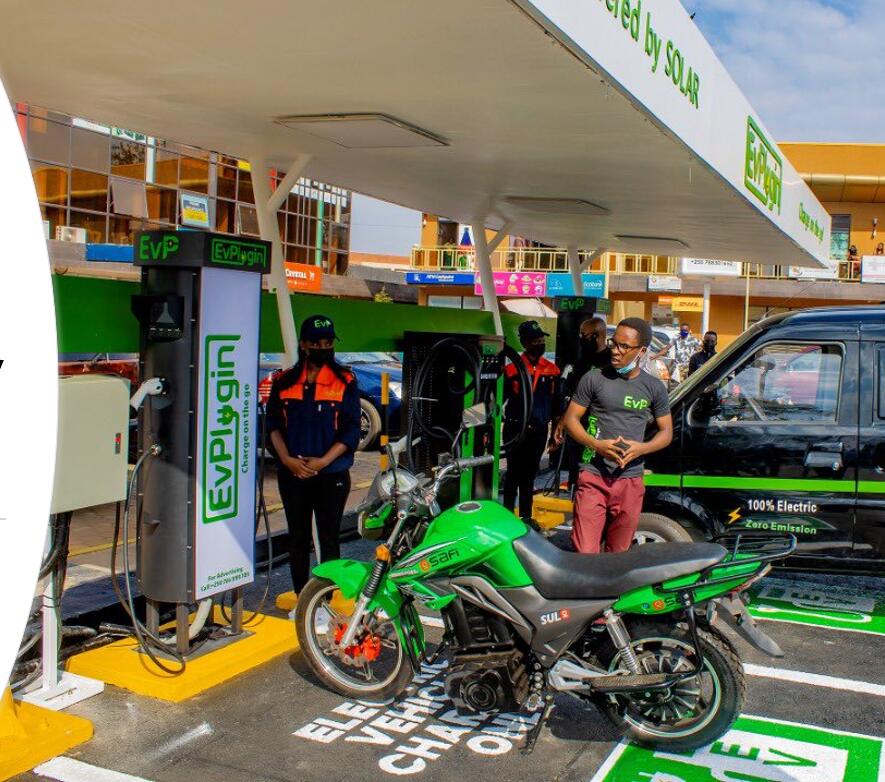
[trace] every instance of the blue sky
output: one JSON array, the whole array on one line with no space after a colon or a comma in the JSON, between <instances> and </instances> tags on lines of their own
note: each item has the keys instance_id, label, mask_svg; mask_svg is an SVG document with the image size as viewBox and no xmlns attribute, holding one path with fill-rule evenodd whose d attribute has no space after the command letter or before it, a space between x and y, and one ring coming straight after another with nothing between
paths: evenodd
<instances>
[{"instance_id":1,"label":"blue sky","mask_svg":"<svg viewBox=\"0 0 885 782\"><path fill-rule=\"evenodd\" d=\"M681 0L689 12L698 12L694 19L726 67L778 141L845 141L885 143L885 0Z\"/></svg>"}]
</instances>

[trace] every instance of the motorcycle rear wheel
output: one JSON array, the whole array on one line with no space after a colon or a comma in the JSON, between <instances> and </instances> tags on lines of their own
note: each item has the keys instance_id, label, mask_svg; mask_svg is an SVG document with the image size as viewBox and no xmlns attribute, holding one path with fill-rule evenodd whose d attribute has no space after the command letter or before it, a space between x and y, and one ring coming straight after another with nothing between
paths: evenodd
<instances>
[{"instance_id":1,"label":"motorcycle rear wheel","mask_svg":"<svg viewBox=\"0 0 885 782\"><path fill-rule=\"evenodd\" d=\"M363 633L352 650L359 646L361 652L369 651L369 656L378 655L371 660L346 660L345 655L335 643L335 636L343 634L351 617L342 612L339 588L330 580L313 577L299 594L295 612L295 627L301 650L315 676L328 688L349 698L373 701L386 701L400 694L410 683L414 674L411 663L390 620L383 617L372 626L372 633Z\"/></svg>"},{"instance_id":2,"label":"motorcycle rear wheel","mask_svg":"<svg viewBox=\"0 0 885 782\"><path fill-rule=\"evenodd\" d=\"M745 700L746 688L742 666L737 653L727 639L716 631L698 629L704 660L703 670L696 676L679 683L663 693L646 697L642 694L605 696L602 705L611 721L634 742L647 747L675 750L690 750L711 743L727 732L741 712ZM688 627L639 620L628 623L633 645L643 673L652 673L690 670L696 667L696 654ZM606 661L611 672L625 670L619 651Z\"/></svg>"}]
</instances>

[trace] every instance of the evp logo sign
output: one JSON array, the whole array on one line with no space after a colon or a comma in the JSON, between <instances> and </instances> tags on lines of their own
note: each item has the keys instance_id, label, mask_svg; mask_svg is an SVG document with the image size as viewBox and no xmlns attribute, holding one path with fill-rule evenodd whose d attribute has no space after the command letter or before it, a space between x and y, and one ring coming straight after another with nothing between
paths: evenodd
<instances>
[{"instance_id":1,"label":"evp logo sign","mask_svg":"<svg viewBox=\"0 0 885 782\"><path fill-rule=\"evenodd\" d=\"M203 523L210 523L237 517L238 505L242 416L244 402L241 398L240 384L237 378L237 357L241 337L233 335L207 335L204 342L205 357L203 363L204 404L201 425L202 459L201 472Z\"/></svg>"},{"instance_id":2,"label":"evp logo sign","mask_svg":"<svg viewBox=\"0 0 885 782\"><path fill-rule=\"evenodd\" d=\"M748 117L747 126L744 185L767 208L780 214L783 183L783 161L775 146L767 139L752 117Z\"/></svg>"},{"instance_id":3,"label":"evp logo sign","mask_svg":"<svg viewBox=\"0 0 885 782\"><path fill-rule=\"evenodd\" d=\"M179 249L180 245L180 241L179 237L172 235L165 235L155 238L146 233L139 236L138 245L138 257L140 261L162 260L166 260L170 255L174 255Z\"/></svg>"},{"instance_id":4,"label":"evp logo sign","mask_svg":"<svg viewBox=\"0 0 885 782\"><path fill-rule=\"evenodd\" d=\"M220 238L212 238L210 242L209 255L210 262L230 267L245 268L259 268L263 270L269 270L267 247L263 244L256 243L239 240L231 240Z\"/></svg>"}]
</instances>

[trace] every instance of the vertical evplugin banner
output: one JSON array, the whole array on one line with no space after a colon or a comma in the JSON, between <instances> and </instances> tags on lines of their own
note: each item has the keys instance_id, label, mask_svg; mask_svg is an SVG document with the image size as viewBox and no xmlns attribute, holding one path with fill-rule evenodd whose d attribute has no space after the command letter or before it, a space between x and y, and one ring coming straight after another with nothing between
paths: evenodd
<instances>
[{"instance_id":1,"label":"vertical evplugin banner","mask_svg":"<svg viewBox=\"0 0 885 782\"><path fill-rule=\"evenodd\" d=\"M207 267L201 273L197 422L195 524L195 599L201 599L251 582L254 578L254 550L256 422L260 289L261 275Z\"/></svg>"}]
</instances>

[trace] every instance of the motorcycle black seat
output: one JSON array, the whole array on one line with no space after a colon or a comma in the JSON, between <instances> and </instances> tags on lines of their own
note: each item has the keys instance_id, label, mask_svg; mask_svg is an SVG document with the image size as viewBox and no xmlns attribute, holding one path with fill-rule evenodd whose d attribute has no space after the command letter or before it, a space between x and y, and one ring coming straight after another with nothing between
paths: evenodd
<instances>
[{"instance_id":1,"label":"motorcycle black seat","mask_svg":"<svg viewBox=\"0 0 885 782\"><path fill-rule=\"evenodd\" d=\"M633 589L666 581L696 572L722 561L728 552L723 546L712 543L653 543L634 547L623 553L584 554L564 551L551 543L541 534L529 528L527 534L515 540L513 546L518 558L532 579L539 593L547 599L615 598Z\"/></svg>"}]
</instances>

